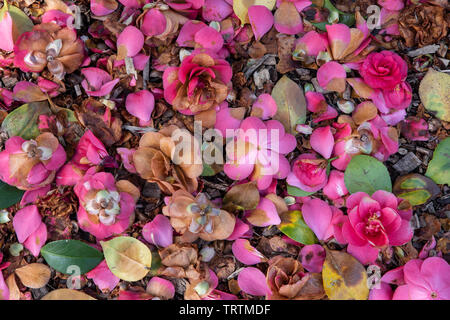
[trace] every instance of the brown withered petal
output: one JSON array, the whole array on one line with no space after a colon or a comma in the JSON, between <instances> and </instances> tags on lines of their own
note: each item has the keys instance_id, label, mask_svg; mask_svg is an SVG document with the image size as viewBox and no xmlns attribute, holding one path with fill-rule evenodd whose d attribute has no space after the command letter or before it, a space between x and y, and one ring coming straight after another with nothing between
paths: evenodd
<instances>
[{"instance_id":1,"label":"brown withered petal","mask_svg":"<svg viewBox=\"0 0 450 320\"><path fill-rule=\"evenodd\" d=\"M404 39L406 46L411 47L416 46L421 47L435 43L447 36L450 20L450 14L446 13L445 9L438 5L433 5L428 3L424 4L406 6L404 10L400 13L398 22L400 35Z\"/></svg>"},{"instance_id":2,"label":"brown withered petal","mask_svg":"<svg viewBox=\"0 0 450 320\"><path fill-rule=\"evenodd\" d=\"M173 244L159 251L161 259L161 263L165 266L170 267L178 267L185 268L196 263L198 258L197 246L190 244Z\"/></svg>"},{"instance_id":3,"label":"brown withered petal","mask_svg":"<svg viewBox=\"0 0 450 320\"><path fill-rule=\"evenodd\" d=\"M220 215L212 217L213 225L213 232L211 233L202 232L199 234L200 238L206 241L223 240L227 238L231 235L234 230L236 220L234 216L226 211L220 209Z\"/></svg>"}]
</instances>

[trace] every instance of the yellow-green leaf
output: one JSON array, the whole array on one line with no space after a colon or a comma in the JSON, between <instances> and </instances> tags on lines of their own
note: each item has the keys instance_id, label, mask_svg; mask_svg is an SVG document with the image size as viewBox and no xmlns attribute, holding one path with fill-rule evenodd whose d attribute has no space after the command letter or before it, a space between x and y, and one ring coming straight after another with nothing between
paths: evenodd
<instances>
[{"instance_id":1,"label":"yellow-green leaf","mask_svg":"<svg viewBox=\"0 0 450 320\"><path fill-rule=\"evenodd\" d=\"M240 20L242 25L247 24L249 23L248 12L248 10L251 6L256 5L261 5L265 6L270 10L272 11L275 5L276 1L277 0L234 0L233 3L233 10L236 15Z\"/></svg>"},{"instance_id":2,"label":"yellow-green leaf","mask_svg":"<svg viewBox=\"0 0 450 320\"><path fill-rule=\"evenodd\" d=\"M369 292L369 289L367 283L367 276L365 268L359 261L349 254L341 251L328 250L325 246L326 252L326 257L322 271L323 283L325 292L330 300L367 300Z\"/></svg>"},{"instance_id":3,"label":"yellow-green leaf","mask_svg":"<svg viewBox=\"0 0 450 320\"><path fill-rule=\"evenodd\" d=\"M107 264L112 273L121 279L127 281L138 281L145 277L149 271L152 265L152 254L149 248L143 242L131 237L118 237L106 242L101 241L100 243L102 247Z\"/></svg>"},{"instance_id":4,"label":"yellow-green leaf","mask_svg":"<svg viewBox=\"0 0 450 320\"><path fill-rule=\"evenodd\" d=\"M439 143L433 154L433 157L429 164L426 172L426 176L430 177L435 183L440 184L450 184L450 137L448 137Z\"/></svg>"},{"instance_id":5,"label":"yellow-green leaf","mask_svg":"<svg viewBox=\"0 0 450 320\"><path fill-rule=\"evenodd\" d=\"M440 189L431 179L426 177L422 175L413 173L403 176L397 178L394 185L393 189L393 193L398 197L407 200L413 206L420 205L425 203L432 198L436 196L440 193Z\"/></svg>"},{"instance_id":6,"label":"yellow-green leaf","mask_svg":"<svg viewBox=\"0 0 450 320\"><path fill-rule=\"evenodd\" d=\"M296 210L294 211L288 211L281 214L281 223L278 228L287 236L292 239L300 243L307 245L317 243L317 239L313 231L306 224L303 218L301 211Z\"/></svg>"},{"instance_id":7,"label":"yellow-green leaf","mask_svg":"<svg viewBox=\"0 0 450 320\"><path fill-rule=\"evenodd\" d=\"M306 102L303 90L292 80L286 76L283 76L275 85L272 91L272 96L278 106L277 112L273 119L278 120L282 123L285 128L286 132L296 135L295 129L297 124L303 124L306 119Z\"/></svg>"},{"instance_id":8,"label":"yellow-green leaf","mask_svg":"<svg viewBox=\"0 0 450 320\"><path fill-rule=\"evenodd\" d=\"M430 68L426 75L422 80L419 87L419 94L424 107L438 118L445 121L450 122L450 75L442 72L435 71L434 69Z\"/></svg>"}]
</instances>

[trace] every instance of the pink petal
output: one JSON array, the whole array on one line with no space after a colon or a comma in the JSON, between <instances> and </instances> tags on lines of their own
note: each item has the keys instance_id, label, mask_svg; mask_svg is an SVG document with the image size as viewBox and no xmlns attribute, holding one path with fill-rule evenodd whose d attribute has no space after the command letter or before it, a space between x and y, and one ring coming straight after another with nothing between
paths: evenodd
<instances>
[{"instance_id":1,"label":"pink petal","mask_svg":"<svg viewBox=\"0 0 450 320\"><path fill-rule=\"evenodd\" d=\"M47 240L47 228L45 224L41 222L37 229L23 242L24 247L28 249L32 254L32 255L36 257L40 255L40 250Z\"/></svg>"},{"instance_id":2,"label":"pink petal","mask_svg":"<svg viewBox=\"0 0 450 320\"><path fill-rule=\"evenodd\" d=\"M111 75L107 72L99 68L91 67L87 68L83 68L81 71L82 74L86 79L90 87L94 88L94 90L99 90L103 84L112 80L112 79ZM83 86L86 91L91 89Z\"/></svg>"},{"instance_id":3,"label":"pink petal","mask_svg":"<svg viewBox=\"0 0 450 320\"><path fill-rule=\"evenodd\" d=\"M190 20L183 25L179 33L178 37L176 41L179 46L186 47L194 47L195 43L195 37L196 33L205 27L206 27L206 24L200 21L194 20ZM166 87L166 85L163 86Z\"/></svg>"},{"instance_id":4,"label":"pink petal","mask_svg":"<svg viewBox=\"0 0 450 320\"><path fill-rule=\"evenodd\" d=\"M117 286L120 281L120 279L113 274L108 267L105 260L104 260L93 269L85 274L87 278L92 279L97 287L102 291L111 291Z\"/></svg>"},{"instance_id":5,"label":"pink petal","mask_svg":"<svg viewBox=\"0 0 450 320\"><path fill-rule=\"evenodd\" d=\"M150 58L151 57L144 54L137 54L137 55L133 57L133 63L136 70L140 71L144 70L146 65Z\"/></svg>"},{"instance_id":6,"label":"pink petal","mask_svg":"<svg viewBox=\"0 0 450 320\"><path fill-rule=\"evenodd\" d=\"M261 119L266 120L273 117L276 114L277 110L277 105L275 101L270 94L261 94L258 98L254 103L252 107L252 111L257 111L257 114L262 114Z\"/></svg>"},{"instance_id":7,"label":"pink petal","mask_svg":"<svg viewBox=\"0 0 450 320\"><path fill-rule=\"evenodd\" d=\"M334 140L333 136L330 125L325 127L321 127L314 130L311 136L310 141L311 147L317 152L322 155L325 159L329 159L333 150L334 144Z\"/></svg>"},{"instance_id":8,"label":"pink petal","mask_svg":"<svg viewBox=\"0 0 450 320\"><path fill-rule=\"evenodd\" d=\"M404 285L397 287L393 295L392 300L411 300L410 296L409 295L409 285Z\"/></svg>"},{"instance_id":9,"label":"pink petal","mask_svg":"<svg viewBox=\"0 0 450 320\"><path fill-rule=\"evenodd\" d=\"M47 94L43 93L39 86L31 82L27 81L20 81L14 86L13 93L13 97L14 99L19 101L28 102L43 101L47 99Z\"/></svg>"},{"instance_id":10,"label":"pink petal","mask_svg":"<svg viewBox=\"0 0 450 320\"><path fill-rule=\"evenodd\" d=\"M255 296L265 296L270 290L267 284L265 275L258 269L253 267L248 267L239 272L238 279L238 284L242 291L248 294Z\"/></svg>"},{"instance_id":11,"label":"pink petal","mask_svg":"<svg viewBox=\"0 0 450 320\"><path fill-rule=\"evenodd\" d=\"M325 260L326 253L323 247L317 244L307 245L302 248L299 254L299 259L303 267L310 272L319 273L322 271L323 264Z\"/></svg>"},{"instance_id":12,"label":"pink petal","mask_svg":"<svg viewBox=\"0 0 450 320\"><path fill-rule=\"evenodd\" d=\"M120 34L117 39L117 47L119 51L123 48L125 56L132 57L138 54L143 47L144 43L144 36L140 30L133 26L127 26Z\"/></svg>"},{"instance_id":13,"label":"pink petal","mask_svg":"<svg viewBox=\"0 0 450 320\"><path fill-rule=\"evenodd\" d=\"M5 10L2 17L0 17L0 39L2 39L2 41L0 41L0 49L8 52L13 51L14 47L13 30L13 22L11 16L8 11Z\"/></svg>"},{"instance_id":14,"label":"pink petal","mask_svg":"<svg viewBox=\"0 0 450 320\"><path fill-rule=\"evenodd\" d=\"M346 78L346 71L342 65L334 61L331 61L326 63L320 67L317 73L317 79L320 86L325 89L331 91L343 92L345 90Z\"/></svg>"},{"instance_id":15,"label":"pink petal","mask_svg":"<svg viewBox=\"0 0 450 320\"><path fill-rule=\"evenodd\" d=\"M0 300L9 300L9 295L10 297L9 290L9 289L4 280L3 274L2 274L0 270ZM1 37L1 33L0 31L0 35Z\"/></svg>"},{"instance_id":16,"label":"pink petal","mask_svg":"<svg viewBox=\"0 0 450 320\"><path fill-rule=\"evenodd\" d=\"M44 196L49 192L51 188L50 185L48 185L41 188L33 190L29 190L24 193L21 200L20 205L22 207L28 204L31 204L35 202L39 197L43 197Z\"/></svg>"},{"instance_id":17,"label":"pink petal","mask_svg":"<svg viewBox=\"0 0 450 320\"><path fill-rule=\"evenodd\" d=\"M22 243L32 234L40 227L41 221L41 217L39 213L38 209L35 205L31 205L24 208L18 211L15 215L13 219L13 225L19 242Z\"/></svg>"},{"instance_id":18,"label":"pink petal","mask_svg":"<svg viewBox=\"0 0 450 320\"><path fill-rule=\"evenodd\" d=\"M125 168L126 169L131 173L136 173L136 170L133 163L132 164L133 155L136 150L134 149L120 148L115 149L120 156L123 164Z\"/></svg>"},{"instance_id":19,"label":"pink petal","mask_svg":"<svg viewBox=\"0 0 450 320\"><path fill-rule=\"evenodd\" d=\"M362 192L357 192L355 193L350 195L347 199L346 204L348 211L349 211L359 204L361 200L365 197L369 197L366 193Z\"/></svg>"},{"instance_id":20,"label":"pink petal","mask_svg":"<svg viewBox=\"0 0 450 320\"><path fill-rule=\"evenodd\" d=\"M213 28L208 26L206 26L198 31L194 36L194 40L197 45L200 45L200 48L208 49L214 52L218 51L222 48L224 43L223 38L220 32Z\"/></svg>"},{"instance_id":21,"label":"pink petal","mask_svg":"<svg viewBox=\"0 0 450 320\"><path fill-rule=\"evenodd\" d=\"M379 284L381 288L374 288L370 290L369 296L369 300L392 300L393 296L393 291L390 285L386 283L382 282Z\"/></svg>"},{"instance_id":22,"label":"pink petal","mask_svg":"<svg viewBox=\"0 0 450 320\"><path fill-rule=\"evenodd\" d=\"M173 243L173 230L169 220L165 215L158 214L153 220L145 225L142 230L142 235L146 241L160 247L167 247Z\"/></svg>"},{"instance_id":23,"label":"pink petal","mask_svg":"<svg viewBox=\"0 0 450 320\"><path fill-rule=\"evenodd\" d=\"M432 236L431 240L428 240L425 244L421 250L419 254L419 258L421 259L425 259L429 256L429 252L434 249L436 245L436 241L434 236L432 234Z\"/></svg>"},{"instance_id":24,"label":"pink petal","mask_svg":"<svg viewBox=\"0 0 450 320\"><path fill-rule=\"evenodd\" d=\"M406 243L412 239L414 231L412 229L410 225L410 222L406 220L402 220L400 227L395 231L394 232L390 232L388 236L389 238L389 244L394 246L398 246L406 244Z\"/></svg>"},{"instance_id":25,"label":"pink petal","mask_svg":"<svg viewBox=\"0 0 450 320\"><path fill-rule=\"evenodd\" d=\"M104 16L109 14L113 12L117 9L118 5L118 3L114 0L90 0L90 5L91 11L94 15L99 16Z\"/></svg>"},{"instance_id":26,"label":"pink petal","mask_svg":"<svg viewBox=\"0 0 450 320\"><path fill-rule=\"evenodd\" d=\"M236 218L236 221L235 226L233 232L226 240L231 241L241 238L247 238L247 234L251 233L251 229L249 225L238 218Z\"/></svg>"},{"instance_id":27,"label":"pink petal","mask_svg":"<svg viewBox=\"0 0 450 320\"><path fill-rule=\"evenodd\" d=\"M350 29L347 25L343 24L333 24L331 25L326 25L327 33L330 46L333 56L337 60L344 57L341 55L350 43L351 39L351 33Z\"/></svg>"},{"instance_id":28,"label":"pink petal","mask_svg":"<svg viewBox=\"0 0 450 320\"><path fill-rule=\"evenodd\" d=\"M344 180L344 173L340 171L336 170L331 170L328 180L328 181L327 185L323 188L323 192L329 199L334 200L338 199L348 194L348 190L346 188Z\"/></svg>"},{"instance_id":29,"label":"pink petal","mask_svg":"<svg viewBox=\"0 0 450 320\"><path fill-rule=\"evenodd\" d=\"M272 201L266 198L261 198L260 202L255 210L250 211L246 218L253 222L252 224L258 227L266 227L272 225L277 225L281 223L281 220L279 216L275 206ZM257 220L252 220L253 217Z\"/></svg>"},{"instance_id":30,"label":"pink petal","mask_svg":"<svg viewBox=\"0 0 450 320\"><path fill-rule=\"evenodd\" d=\"M275 13L274 18L274 22L275 28L278 32L290 35L294 35L299 33L303 31L303 22L301 17L297 10L292 2L283 1L280 6Z\"/></svg>"},{"instance_id":31,"label":"pink petal","mask_svg":"<svg viewBox=\"0 0 450 320\"><path fill-rule=\"evenodd\" d=\"M79 181L80 181L83 176L84 172L85 171L80 168L79 168L73 163L69 162L69 163L63 166L58 172L56 178L56 182L58 186L62 185L63 186L67 186L74 185Z\"/></svg>"},{"instance_id":32,"label":"pink petal","mask_svg":"<svg viewBox=\"0 0 450 320\"><path fill-rule=\"evenodd\" d=\"M203 19L209 22L212 21L217 21L219 22L223 20L231 14L233 13L232 5L231 7L226 1L222 0L205 0L202 10L202 15Z\"/></svg>"},{"instance_id":33,"label":"pink petal","mask_svg":"<svg viewBox=\"0 0 450 320\"><path fill-rule=\"evenodd\" d=\"M166 300L171 299L174 297L175 293L175 288L171 281L158 277L152 277L148 283L145 291L153 296L156 296L162 298Z\"/></svg>"},{"instance_id":34,"label":"pink petal","mask_svg":"<svg viewBox=\"0 0 450 320\"><path fill-rule=\"evenodd\" d=\"M311 228L318 238L320 240L327 240L328 235L326 234L331 222L332 218L332 212L329 205L325 201L318 199L313 199L303 204L302 209L302 213L306 224Z\"/></svg>"},{"instance_id":35,"label":"pink petal","mask_svg":"<svg viewBox=\"0 0 450 320\"><path fill-rule=\"evenodd\" d=\"M234 241L232 247L232 251L235 257L242 263L248 265L253 265L261 262L266 261L266 258L256 249L252 246L248 240L244 239L238 239Z\"/></svg>"},{"instance_id":36,"label":"pink petal","mask_svg":"<svg viewBox=\"0 0 450 320\"><path fill-rule=\"evenodd\" d=\"M377 259L379 251L380 250L369 245L359 247L348 243L347 252L352 255L364 265L366 265L372 263Z\"/></svg>"},{"instance_id":37,"label":"pink petal","mask_svg":"<svg viewBox=\"0 0 450 320\"><path fill-rule=\"evenodd\" d=\"M39 163L35 165L34 165L30 171L29 172L27 178L27 182L32 185L37 185L41 183L46 179L47 179L51 172L44 167L43 163Z\"/></svg>"},{"instance_id":38,"label":"pink petal","mask_svg":"<svg viewBox=\"0 0 450 320\"><path fill-rule=\"evenodd\" d=\"M52 170L57 170L63 166L67 158L66 153L64 149L61 145L58 145L57 149L54 151L51 157L48 161L48 162L44 164L46 169L49 170L54 171Z\"/></svg>"},{"instance_id":39,"label":"pink petal","mask_svg":"<svg viewBox=\"0 0 450 320\"><path fill-rule=\"evenodd\" d=\"M318 54L327 50L328 42L327 38L320 34L315 31L310 31L296 41L296 48L294 54L294 56L296 51L300 56L304 55L313 57L317 57Z\"/></svg>"},{"instance_id":40,"label":"pink petal","mask_svg":"<svg viewBox=\"0 0 450 320\"><path fill-rule=\"evenodd\" d=\"M433 292L437 293L438 297L443 300L447 300L450 299L450 265L443 259L439 257L431 257L426 259L423 263L421 267L421 274L427 283L430 285Z\"/></svg>"},{"instance_id":41,"label":"pink petal","mask_svg":"<svg viewBox=\"0 0 450 320\"><path fill-rule=\"evenodd\" d=\"M240 119L233 117L232 108L229 108L227 103L225 102L220 104L220 109L216 114L216 122L214 128L219 131L222 135L224 137L226 137L226 133L228 129L229 130L233 131L239 128L242 121L242 119Z\"/></svg>"},{"instance_id":42,"label":"pink petal","mask_svg":"<svg viewBox=\"0 0 450 320\"><path fill-rule=\"evenodd\" d=\"M248 8L248 15L250 23L256 39L258 41L272 28L274 21L273 16L271 12L266 6L260 5L254 5Z\"/></svg>"},{"instance_id":43,"label":"pink petal","mask_svg":"<svg viewBox=\"0 0 450 320\"><path fill-rule=\"evenodd\" d=\"M154 7L146 12L142 21L141 30L143 34L150 37L162 34L166 29L166 25L167 23L165 15L159 10Z\"/></svg>"},{"instance_id":44,"label":"pink petal","mask_svg":"<svg viewBox=\"0 0 450 320\"><path fill-rule=\"evenodd\" d=\"M142 90L137 92L129 94L126 99L126 108L129 113L143 121L148 121L151 119L151 115L154 109L155 101L153 94L147 90Z\"/></svg>"}]
</instances>

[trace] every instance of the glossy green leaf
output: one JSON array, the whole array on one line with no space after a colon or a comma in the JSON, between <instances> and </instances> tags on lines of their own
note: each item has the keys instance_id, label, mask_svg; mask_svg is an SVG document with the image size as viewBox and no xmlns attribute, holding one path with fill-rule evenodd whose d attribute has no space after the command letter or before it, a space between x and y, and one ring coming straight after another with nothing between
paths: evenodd
<instances>
[{"instance_id":1,"label":"glossy green leaf","mask_svg":"<svg viewBox=\"0 0 450 320\"><path fill-rule=\"evenodd\" d=\"M19 202L23 196L24 192L23 190L20 190L1 181L0 182L0 209L4 209L9 207Z\"/></svg>"},{"instance_id":2,"label":"glossy green leaf","mask_svg":"<svg viewBox=\"0 0 450 320\"><path fill-rule=\"evenodd\" d=\"M301 211L296 210L294 211L288 211L281 214L281 218L282 222L278 227L285 235L294 240L298 242L306 245L313 244L318 242L318 240L314 233L306 224L303 218Z\"/></svg>"},{"instance_id":3,"label":"glossy green leaf","mask_svg":"<svg viewBox=\"0 0 450 320\"><path fill-rule=\"evenodd\" d=\"M440 184L450 184L450 137L448 137L440 142L434 152L433 157L429 164L426 172L426 176L430 177L435 183Z\"/></svg>"},{"instance_id":4,"label":"glossy green leaf","mask_svg":"<svg viewBox=\"0 0 450 320\"><path fill-rule=\"evenodd\" d=\"M407 200L410 204L414 206L423 204L436 196L440 193L440 189L431 179L426 177L422 175L413 173L397 178L394 184L393 189L393 193L398 197Z\"/></svg>"},{"instance_id":5,"label":"glossy green leaf","mask_svg":"<svg viewBox=\"0 0 450 320\"><path fill-rule=\"evenodd\" d=\"M80 268L81 275L88 272L96 267L103 259L103 255L100 251L81 241L77 240L60 240L58 241L54 241L47 244L41 248L41 253L48 265L60 272L66 274L72 274L74 266Z\"/></svg>"},{"instance_id":6,"label":"glossy green leaf","mask_svg":"<svg viewBox=\"0 0 450 320\"><path fill-rule=\"evenodd\" d=\"M347 190L351 193L355 193L361 191L371 195L378 190L392 191L392 185L389 173L384 164L375 158L367 155L357 155L352 158L345 171L344 179Z\"/></svg>"},{"instance_id":7,"label":"glossy green leaf","mask_svg":"<svg viewBox=\"0 0 450 320\"><path fill-rule=\"evenodd\" d=\"M4 120L1 126L2 130L6 131L10 137L15 136L21 136L22 138L27 140L36 138L40 133L38 126L39 115L50 115L51 111L46 101L41 102L32 102L21 106L10 113L8 115Z\"/></svg>"},{"instance_id":8,"label":"glossy green leaf","mask_svg":"<svg viewBox=\"0 0 450 320\"><path fill-rule=\"evenodd\" d=\"M324 0L323 7L324 8L330 11L330 13L333 13L339 16L339 22L348 26L351 27L355 24L356 20L354 14L348 13L343 12L339 10L332 4L330 0ZM332 23L328 22L321 22L319 23L312 23L315 27L322 31L326 31L326 25L330 25Z\"/></svg>"},{"instance_id":9,"label":"glossy green leaf","mask_svg":"<svg viewBox=\"0 0 450 320\"><path fill-rule=\"evenodd\" d=\"M282 123L285 128L286 132L296 135L295 129L297 124L303 124L306 120L306 102L302 87L301 89L295 82L286 76L283 76L275 85L272 91L272 96L278 106L277 112L273 119L278 120Z\"/></svg>"}]
</instances>

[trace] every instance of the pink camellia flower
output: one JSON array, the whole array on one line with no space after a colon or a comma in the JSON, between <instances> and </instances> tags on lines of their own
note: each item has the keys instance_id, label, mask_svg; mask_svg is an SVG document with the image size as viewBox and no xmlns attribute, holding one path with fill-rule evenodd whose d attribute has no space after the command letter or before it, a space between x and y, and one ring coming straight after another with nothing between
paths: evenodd
<instances>
[{"instance_id":1,"label":"pink camellia flower","mask_svg":"<svg viewBox=\"0 0 450 320\"><path fill-rule=\"evenodd\" d=\"M14 229L16 233L18 241L21 243L36 257L40 254L40 250L47 240L47 227L42 221L41 215L39 213L37 206L32 205L24 208L18 211L13 218L13 223Z\"/></svg>"},{"instance_id":2,"label":"pink camellia flower","mask_svg":"<svg viewBox=\"0 0 450 320\"><path fill-rule=\"evenodd\" d=\"M218 105L226 99L232 75L232 70L227 61L221 59L217 59L214 55L198 51L194 51L191 55L185 57L181 63L180 67L170 67L165 70L163 75L164 97L166 101L173 105L174 109L186 114L196 114L202 111L206 111Z\"/></svg>"},{"instance_id":3,"label":"pink camellia flower","mask_svg":"<svg viewBox=\"0 0 450 320\"><path fill-rule=\"evenodd\" d=\"M330 126L316 128L312 134L310 139L311 147L317 152L322 155L325 159L319 159L315 153L309 153L301 154L298 158L294 160L291 171L288 175L286 180L289 185L299 188L304 191L313 193L323 188L327 183L328 179L326 169L329 161L325 160L330 158L334 144L334 140Z\"/></svg>"},{"instance_id":4,"label":"pink camellia flower","mask_svg":"<svg viewBox=\"0 0 450 320\"><path fill-rule=\"evenodd\" d=\"M404 81L399 83L392 89L387 89L383 90L383 96L387 107L391 109L398 109L396 110L406 109L411 104L412 98L412 87L406 82Z\"/></svg>"},{"instance_id":5,"label":"pink camellia flower","mask_svg":"<svg viewBox=\"0 0 450 320\"><path fill-rule=\"evenodd\" d=\"M273 178L282 179L286 178L289 171L289 164L285 155L293 150L296 146L296 140L294 136L286 132L282 124L276 120L269 120L264 122L260 119L255 117L248 117L241 123L240 128L231 141L227 144L226 148L228 160L224 166L225 173L232 179L241 181L247 178L257 182L257 186L259 190L264 190L270 186Z\"/></svg>"},{"instance_id":6,"label":"pink camellia flower","mask_svg":"<svg viewBox=\"0 0 450 320\"><path fill-rule=\"evenodd\" d=\"M63 165L66 160L66 154L63 147L59 143L58 139L52 133L43 133L34 140L25 140L18 136L12 137L6 141L4 150L0 154L0 179L6 183L23 190L30 190L37 189L50 184L54 179L57 170Z\"/></svg>"},{"instance_id":7,"label":"pink camellia flower","mask_svg":"<svg viewBox=\"0 0 450 320\"><path fill-rule=\"evenodd\" d=\"M370 291L369 300L450 300L450 265L443 259L439 257L431 257L424 260L416 259L408 261L405 265L389 271L383 275L379 288L375 288ZM394 291L390 285L396 285L397 287Z\"/></svg>"},{"instance_id":8,"label":"pink camellia flower","mask_svg":"<svg viewBox=\"0 0 450 320\"><path fill-rule=\"evenodd\" d=\"M87 68L83 68L81 71L82 75L86 78L80 83L88 95L98 97L109 95L114 87L119 81L119 79L115 79L113 80L110 74L103 70L95 67L91 67Z\"/></svg>"},{"instance_id":9,"label":"pink camellia flower","mask_svg":"<svg viewBox=\"0 0 450 320\"><path fill-rule=\"evenodd\" d=\"M401 128L401 134L409 140L412 141L426 141L430 138L430 134L428 124L425 120L417 117L410 116L402 122L400 126Z\"/></svg>"},{"instance_id":10,"label":"pink camellia flower","mask_svg":"<svg viewBox=\"0 0 450 320\"><path fill-rule=\"evenodd\" d=\"M39 25L35 25L32 31L23 33L17 40L14 47L15 58L14 59L14 65L18 67L25 72L41 72L46 68L51 72L53 76L60 80L67 74L71 73L78 69L84 60L84 44L82 40L78 39L75 29L63 28L54 23L44 23Z\"/></svg>"},{"instance_id":11,"label":"pink camellia flower","mask_svg":"<svg viewBox=\"0 0 450 320\"><path fill-rule=\"evenodd\" d=\"M387 89L393 89L406 78L408 70L406 62L396 53L389 51L382 51L369 54L364 61L360 69L360 73L366 83L372 88Z\"/></svg>"},{"instance_id":12,"label":"pink camellia flower","mask_svg":"<svg viewBox=\"0 0 450 320\"><path fill-rule=\"evenodd\" d=\"M411 240L413 233L409 222L411 218L412 213L411 209L403 211L399 207L401 200L391 193L380 189L370 196L363 192L358 192L351 195L347 198L346 204L348 217L342 226L342 233L345 239L348 243L347 251L358 259L362 264L367 264L375 261L380 250L388 246L399 246L404 244Z\"/></svg>"},{"instance_id":13,"label":"pink camellia flower","mask_svg":"<svg viewBox=\"0 0 450 320\"><path fill-rule=\"evenodd\" d=\"M94 167L87 171L85 175L77 184L74 188L74 191L80 201L80 205L77 214L78 222L81 229L92 234L99 240L121 233L127 229L134 219L134 214L135 204L139 196L139 190L127 180L121 180L116 182L112 174L103 172L96 173L96 168Z\"/></svg>"}]
</instances>

